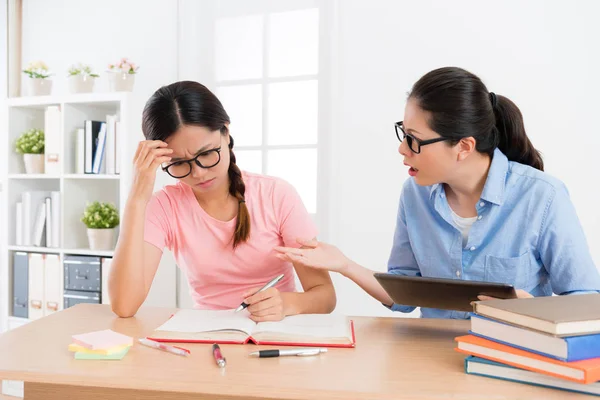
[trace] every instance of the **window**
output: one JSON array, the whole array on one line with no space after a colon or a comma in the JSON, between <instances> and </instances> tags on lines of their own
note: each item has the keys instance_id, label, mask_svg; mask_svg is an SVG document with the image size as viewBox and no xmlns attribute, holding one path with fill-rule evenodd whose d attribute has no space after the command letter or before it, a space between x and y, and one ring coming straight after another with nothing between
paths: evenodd
<instances>
[{"instance_id":1,"label":"window","mask_svg":"<svg viewBox=\"0 0 600 400\"><path fill-rule=\"evenodd\" d=\"M322 86L324 65L322 37L323 25L323 6L319 0L249 2L237 0L225 0L199 3L189 0L182 2L180 12L183 23L180 39L180 57L183 73L209 86L221 100L231 119L231 134L235 141L236 162L243 170L281 177L295 186L308 210L317 219L323 203L318 189L322 171L319 159L324 149L321 130L326 102ZM195 32L202 45L192 42L187 36L189 32ZM195 61L201 71L195 73L192 65ZM199 46L203 51L195 50Z\"/></svg>"}]
</instances>

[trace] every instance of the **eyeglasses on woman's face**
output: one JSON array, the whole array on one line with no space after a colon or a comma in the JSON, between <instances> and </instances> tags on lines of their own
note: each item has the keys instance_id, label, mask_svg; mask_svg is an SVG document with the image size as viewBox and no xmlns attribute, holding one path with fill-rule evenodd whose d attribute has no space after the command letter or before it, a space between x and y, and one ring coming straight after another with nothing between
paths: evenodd
<instances>
[{"instance_id":1,"label":"eyeglasses on woman's face","mask_svg":"<svg viewBox=\"0 0 600 400\"><path fill-rule=\"evenodd\" d=\"M408 146L413 153L418 154L421 152L421 147L427 145L443 141L450 140L449 138L440 137L435 139L423 140L418 139L414 136L404 130L403 121L395 122L395 129L396 135L399 141L403 142L405 139Z\"/></svg>"},{"instance_id":2,"label":"eyeglasses on woman's face","mask_svg":"<svg viewBox=\"0 0 600 400\"><path fill-rule=\"evenodd\" d=\"M205 169L211 168L217 165L221 159L221 146L210 150L204 151L195 156L194 158L185 160L178 160L162 167L163 171L167 172L172 177L178 179L184 178L191 174L193 167L192 163L194 163L198 166Z\"/></svg>"}]
</instances>

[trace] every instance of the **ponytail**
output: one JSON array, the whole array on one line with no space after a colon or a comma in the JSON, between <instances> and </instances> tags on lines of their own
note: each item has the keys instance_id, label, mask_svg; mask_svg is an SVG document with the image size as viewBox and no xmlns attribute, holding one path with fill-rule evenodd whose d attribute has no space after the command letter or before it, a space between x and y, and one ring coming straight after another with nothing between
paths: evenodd
<instances>
[{"instance_id":1,"label":"ponytail","mask_svg":"<svg viewBox=\"0 0 600 400\"><path fill-rule=\"evenodd\" d=\"M503 96L498 95L494 95L497 99L497 104L493 109L496 123L495 126L498 132L498 147L506 156L509 160L528 165L541 171L544 171L544 164L540 153L534 147L526 134L522 115L518 107L509 99Z\"/></svg>"},{"instance_id":2,"label":"ponytail","mask_svg":"<svg viewBox=\"0 0 600 400\"><path fill-rule=\"evenodd\" d=\"M249 212L245 202L245 185L243 181L241 172L239 168L236 164L236 158L233 150L234 140L230 135L229 151L230 153L230 163L228 173L230 183L229 188L229 193L237 199L239 204L236 226L233 238L233 248L235 249L239 244L248 240L250 233L251 225Z\"/></svg>"},{"instance_id":3,"label":"ponytail","mask_svg":"<svg viewBox=\"0 0 600 400\"><path fill-rule=\"evenodd\" d=\"M476 139L476 151L493 156L495 148L502 150L509 160L524 164L543 171L543 161L540 154L533 146L526 134L521 112L514 103L505 97L489 92L479 77L463 69L455 67L445 67L431 71L419 79L414 85L408 97L416 101L421 109L430 113L429 126L442 137L447 138L452 146L468 136Z\"/></svg>"}]
</instances>

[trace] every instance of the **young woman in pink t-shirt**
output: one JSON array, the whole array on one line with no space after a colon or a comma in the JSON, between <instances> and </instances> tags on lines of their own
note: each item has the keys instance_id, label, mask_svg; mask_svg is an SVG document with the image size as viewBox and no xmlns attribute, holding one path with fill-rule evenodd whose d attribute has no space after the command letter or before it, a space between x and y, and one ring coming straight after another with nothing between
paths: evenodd
<instances>
[{"instance_id":1,"label":"young woman in pink t-shirt","mask_svg":"<svg viewBox=\"0 0 600 400\"><path fill-rule=\"evenodd\" d=\"M134 177L130 194L126 204L119 239L112 264L109 286L111 304L114 312L123 318L134 315L147 296L165 247L173 252L178 265L186 273L195 307L203 309L233 309L246 301L251 318L256 321L279 320L288 315L304 313L329 313L334 309L336 301L334 288L327 272L291 264L276 257L274 246L294 246L298 237L316 237L317 231L299 196L292 186L281 179L239 171L233 151L234 141L229 132L230 119L219 100L205 87L197 82L183 81L159 88L148 101L144 109L142 129L146 140L139 144L134 159ZM159 168L179 181L152 194L156 173ZM274 287L259 293L255 292L280 273L285 277ZM305 291L295 292L294 269Z\"/></svg>"}]
</instances>

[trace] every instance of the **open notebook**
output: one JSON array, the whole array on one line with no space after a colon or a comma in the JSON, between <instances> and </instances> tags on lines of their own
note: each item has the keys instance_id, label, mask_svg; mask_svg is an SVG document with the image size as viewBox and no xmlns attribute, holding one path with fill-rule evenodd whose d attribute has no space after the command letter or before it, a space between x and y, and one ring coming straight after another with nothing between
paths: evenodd
<instances>
[{"instance_id":1,"label":"open notebook","mask_svg":"<svg viewBox=\"0 0 600 400\"><path fill-rule=\"evenodd\" d=\"M248 312L236 313L232 310L217 311L203 310L180 310L167 321L153 332L148 338L156 341L173 342L193 342L245 344L251 342L258 344L269 344L303 346L344 347L355 347L355 342L353 324L346 316L330 314L309 314L290 316L278 322L266 322L256 323L248 318Z\"/></svg>"}]
</instances>

